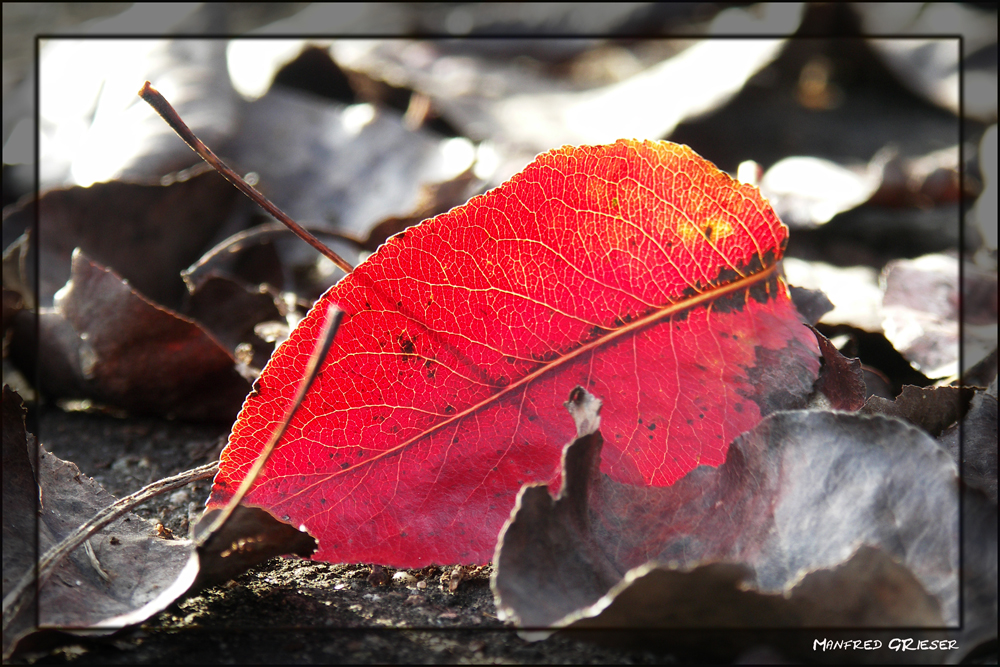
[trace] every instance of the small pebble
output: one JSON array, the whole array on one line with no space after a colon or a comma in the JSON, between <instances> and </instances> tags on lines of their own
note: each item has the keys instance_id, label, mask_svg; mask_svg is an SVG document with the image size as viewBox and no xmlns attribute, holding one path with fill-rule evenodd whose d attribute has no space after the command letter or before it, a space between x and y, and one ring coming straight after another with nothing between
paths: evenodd
<instances>
[{"instance_id":1,"label":"small pebble","mask_svg":"<svg viewBox=\"0 0 1000 667\"><path fill-rule=\"evenodd\" d=\"M392 577L393 582L400 584L409 585L414 583L418 580L411 574L405 571L397 571Z\"/></svg>"}]
</instances>

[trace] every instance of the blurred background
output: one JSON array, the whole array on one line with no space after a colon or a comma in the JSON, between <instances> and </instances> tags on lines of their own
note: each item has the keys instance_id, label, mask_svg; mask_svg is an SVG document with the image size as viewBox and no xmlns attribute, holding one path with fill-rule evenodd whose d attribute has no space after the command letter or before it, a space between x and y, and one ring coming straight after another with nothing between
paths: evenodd
<instances>
[{"instance_id":1,"label":"blurred background","mask_svg":"<svg viewBox=\"0 0 1000 667\"><path fill-rule=\"evenodd\" d=\"M895 396L903 385L961 381L985 386L996 374L996 278L997 16L990 3L811 4L619 3L613 5L221 3L4 3L3 12L4 375L59 399L82 398L137 411L206 418L177 407L132 402L94 377L89 347L67 332L87 328L66 313L91 307L60 291L72 274L75 247L150 303L200 324L250 380L314 299L343 275L212 174L136 94L144 81L152 81L204 141L275 203L356 264L388 236L503 182L539 153L568 144L610 143L622 137L683 142L733 175L758 184L792 232L785 270L791 284L824 291L834 307L819 325L848 356L860 356L869 371L869 392ZM248 387L233 379L232 400L209 417L226 419ZM959 318L966 315L964 359L959 353ZM25 317L38 307L43 314L36 332ZM39 205L41 227L31 229Z\"/></svg>"}]
</instances>

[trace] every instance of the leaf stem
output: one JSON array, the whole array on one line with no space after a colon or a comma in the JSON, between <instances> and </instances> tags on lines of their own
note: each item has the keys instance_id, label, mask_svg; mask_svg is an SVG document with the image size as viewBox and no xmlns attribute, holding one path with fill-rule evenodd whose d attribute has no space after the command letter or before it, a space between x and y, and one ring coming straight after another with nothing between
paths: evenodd
<instances>
[{"instance_id":1,"label":"leaf stem","mask_svg":"<svg viewBox=\"0 0 1000 667\"><path fill-rule=\"evenodd\" d=\"M196 531L195 543L199 546L204 545L212 536L220 530L252 487L279 442L286 432L294 415L299 408L317 376L321 366L330 349L343 317L343 311L331 304L327 312L326 321L305 369L304 377L291 404L287 409L280 425L273 433L266 446L262 449L255 462L226 506L204 530L199 525Z\"/></svg>"},{"instance_id":2,"label":"leaf stem","mask_svg":"<svg viewBox=\"0 0 1000 667\"><path fill-rule=\"evenodd\" d=\"M147 80L138 95L153 107L164 120L196 153L243 193L272 216L286 226L298 236L347 273L351 273L354 267L293 220L232 170L203 143L184 122L170 104Z\"/></svg>"}]
</instances>

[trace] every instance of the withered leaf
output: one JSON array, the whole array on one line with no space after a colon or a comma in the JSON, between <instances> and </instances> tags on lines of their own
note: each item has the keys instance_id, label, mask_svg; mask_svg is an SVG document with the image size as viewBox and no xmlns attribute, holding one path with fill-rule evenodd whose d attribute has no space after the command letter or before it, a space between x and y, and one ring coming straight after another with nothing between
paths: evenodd
<instances>
[{"instance_id":1,"label":"withered leaf","mask_svg":"<svg viewBox=\"0 0 1000 667\"><path fill-rule=\"evenodd\" d=\"M929 378L959 375L959 302L963 304L961 313L964 318L963 339L963 360L968 368L985 357L997 347L997 272L984 270L967 261L964 265L963 286L959 290L959 259L943 254L927 255L911 260L897 260L889 263L883 273L885 285L883 304L885 334L899 352Z\"/></svg>"},{"instance_id":2,"label":"withered leaf","mask_svg":"<svg viewBox=\"0 0 1000 667\"><path fill-rule=\"evenodd\" d=\"M818 289L809 289L792 285L789 288L789 293L797 309L803 317L805 321L813 325L817 324L825 314L833 310L834 306L824 292Z\"/></svg>"},{"instance_id":3,"label":"withered leaf","mask_svg":"<svg viewBox=\"0 0 1000 667\"><path fill-rule=\"evenodd\" d=\"M236 358L197 324L151 302L135 291L114 272L91 261L81 251L74 252L71 280L60 294L56 308L43 310L40 316L38 361L43 390L58 396L90 399L137 413L174 415L179 418L204 421L233 419L251 386L235 371Z\"/></svg>"},{"instance_id":4,"label":"withered leaf","mask_svg":"<svg viewBox=\"0 0 1000 667\"><path fill-rule=\"evenodd\" d=\"M961 465L963 481L968 485L981 490L996 504L998 495L997 406L997 382L995 378L989 390L977 392L970 402L968 412L962 421L960 429L957 423L942 431L939 441L952 455L955 461Z\"/></svg>"},{"instance_id":5,"label":"withered leaf","mask_svg":"<svg viewBox=\"0 0 1000 667\"><path fill-rule=\"evenodd\" d=\"M833 410L856 411L864 405L866 390L865 378L859 359L847 359L822 333L810 326L816 336L822 355L823 364L813 390L822 395Z\"/></svg>"},{"instance_id":6,"label":"withered leaf","mask_svg":"<svg viewBox=\"0 0 1000 667\"><path fill-rule=\"evenodd\" d=\"M580 429L580 437L564 451L564 488L553 500L546 484L525 485L497 546L493 586L499 615L527 627L559 628L589 619L599 626L616 599L638 584L635 595L677 600L674 608L659 607L639 625L669 629L685 619L703 627L728 619L737 625L754 616L753 610L778 604L773 616L757 617L754 625L768 627L855 627L861 622L879 626L938 627L958 621L958 472L946 452L925 433L892 419L817 411L777 412L732 443L726 462L719 468L698 467L670 488L644 488L617 483L599 472L601 434ZM819 594L835 586L842 602L855 598L860 606L831 607ZM648 580L638 581L655 568L663 581L680 581L654 593ZM697 597L678 594L693 579L700 583ZM745 597L749 607L707 612ZM989 567L976 562L977 573L989 579Z\"/></svg>"},{"instance_id":7,"label":"withered leaf","mask_svg":"<svg viewBox=\"0 0 1000 667\"><path fill-rule=\"evenodd\" d=\"M70 279L72 251L78 247L95 261L114 270L148 298L169 308L178 308L186 291L179 273L200 255L222 229L239 193L216 173L198 167L179 175L168 185L119 182L97 183L88 188L74 187L47 191L38 198L40 234L30 242L38 244L39 275L38 296L41 307L52 306L54 294ZM35 201L29 201L12 210L4 217L4 225L33 224Z\"/></svg>"},{"instance_id":8,"label":"withered leaf","mask_svg":"<svg viewBox=\"0 0 1000 667\"><path fill-rule=\"evenodd\" d=\"M8 622L6 610L2 649L6 660L20 639L34 631L36 614L41 626L69 630L105 628L109 634L121 626L120 617L143 609L144 619L161 609L149 604L176 583L188 559L189 548L185 542L158 539L151 523L129 513L94 536L64 559L40 588L37 600L31 588L29 602ZM61 460L38 445L38 469L33 472L20 397L5 386L3 392L3 457L4 467L3 500L3 590L6 606L8 593L24 575L33 571L38 558L98 512L114 502L115 498L71 463Z\"/></svg>"},{"instance_id":9,"label":"withered leaf","mask_svg":"<svg viewBox=\"0 0 1000 667\"><path fill-rule=\"evenodd\" d=\"M967 411L975 390L967 387L921 387L906 385L895 399L887 399L876 396L869 397L860 411L865 414L879 414L892 417L898 417L926 431L936 438L942 431L962 417Z\"/></svg>"}]
</instances>

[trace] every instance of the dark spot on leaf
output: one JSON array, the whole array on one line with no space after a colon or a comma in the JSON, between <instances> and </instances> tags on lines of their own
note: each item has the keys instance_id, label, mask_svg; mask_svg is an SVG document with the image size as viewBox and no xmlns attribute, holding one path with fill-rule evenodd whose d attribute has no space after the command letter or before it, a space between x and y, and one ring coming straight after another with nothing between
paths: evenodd
<instances>
[{"instance_id":1,"label":"dark spot on leaf","mask_svg":"<svg viewBox=\"0 0 1000 667\"><path fill-rule=\"evenodd\" d=\"M412 354L415 348L415 341L409 337L405 331L396 337L403 354L408 355Z\"/></svg>"},{"instance_id":2,"label":"dark spot on leaf","mask_svg":"<svg viewBox=\"0 0 1000 667\"><path fill-rule=\"evenodd\" d=\"M715 281L716 285L724 285L740 278L741 276L738 272L729 267L725 267L719 272Z\"/></svg>"},{"instance_id":3,"label":"dark spot on leaf","mask_svg":"<svg viewBox=\"0 0 1000 667\"><path fill-rule=\"evenodd\" d=\"M656 424L655 423L651 423L646 427L651 431L655 430L656 426Z\"/></svg>"},{"instance_id":4,"label":"dark spot on leaf","mask_svg":"<svg viewBox=\"0 0 1000 667\"><path fill-rule=\"evenodd\" d=\"M346 462L340 465L340 467L342 470L346 469L350 467L350 464Z\"/></svg>"},{"instance_id":5,"label":"dark spot on leaf","mask_svg":"<svg viewBox=\"0 0 1000 667\"><path fill-rule=\"evenodd\" d=\"M448 404L445 408L444 412L447 414L453 414L457 411L456 410L453 406L449 405Z\"/></svg>"},{"instance_id":6,"label":"dark spot on leaf","mask_svg":"<svg viewBox=\"0 0 1000 667\"><path fill-rule=\"evenodd\" d=\"M735 412L740 413L742 413L743 409L743 407L741 403L735 403L734 408Z\"/></svg>"},{"instance_id":7,"label":"dark spot on leaf","mask_svg":"<svg viewBox=\"0 0 1000 667\"><path fill-rule=\"evenodd\" d=\"M747 295L747 290L742 289L720 296L712 302L712 310L723 313L736 312L741 312L745 306Z\"/></svg>"}]
</instances>

